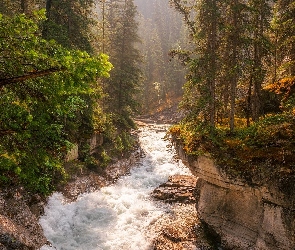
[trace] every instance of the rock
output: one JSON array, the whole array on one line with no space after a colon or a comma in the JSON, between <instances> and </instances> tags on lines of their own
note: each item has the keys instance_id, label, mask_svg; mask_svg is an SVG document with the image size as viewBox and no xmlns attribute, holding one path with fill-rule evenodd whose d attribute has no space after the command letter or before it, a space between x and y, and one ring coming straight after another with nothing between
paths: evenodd
<instances>
[{"instance_id":1,"label":"rock","mask_svg":"<svg viewBox=\"0 0 295 250\"><path fill-rule=\"evenodd\" d=\"M256 186L250 186L241 180L233 180L222 171L219 167L215 165L212 159L202 156L195 159L191 159L186 156L179 146L179 155L182 160L191 170L194 175L198 176L196 192L195 191L196 205L199 218L204 221L215 231L221 236L223 246L231 249L276 250L286 250L295 249L295 212L294 199L283 193L272 183Z\"/></svg>"},{"instance_id":2,"label":"rock","mask_svg":"<svg viewBox=\"0 0 295 250\"><path fill-rule=\"evenodd\" d=\"M40 197L40 195L29 193L22 187L16 185L12 185L4 189L0 189L0 250L29 250L40 249L44 244L51 245L44 236L42 228L39 223L39 217L43 214L46 201L44 197ZM68 183L60 187L59 191L61 191L68 200L75 200L80 194L93 191L111 183L121 176L128 173L132 164L139 158L139 153L138 150L131 153L131 156L127 159L123 159L114 164L110 165L104 169L104 174L89 171L76 176Z\"/></svg>"},{"instance_id":3,"label":"rock","mask_svg":"<svg viewBox=\"0 0 295 250\"><path fill-rule=\"evenodd\" d=\"M43 230L37 221L41 213L36 210L44 205L44 200L40 197L33 197L22 188L16 186L5 190L1 190L0 195L0 249L20 249L24 250L31 249L38 249L47 241L43 234ZM36 214L32 213L32 210L35 210Z\"/></svg>"},{"instance_id":4,"label":"rock","mask_svg":"<svg viewBox=\"0 0 295 250\"><path fill-rule=\"evenodd\" d=\"M168 212L153 225L153 231L156 231L156 237L153 242L153 250L211 250L216 249L216 243L210 244L208 240L209 235L206 231L202 222L198 218L195 203L196 203L195 196L196 185L198 178L186 175L173 175L175 176L170 176L167 182L161 185L153 191L152 195L154 198L162 201L168 203Z\"/></svg>"},{"instance_id":5,"label":"rock","mask_svg":"<svg viewBox=\"0 0 295 250\"><path fill-rule=\"evenodd\" d=\"M175 202L186 203L195 203L195 198L194 193L196 185L197 179L197 178L193 176L181 175L170 176L167 182L161 185L153 191L152 196L153 197L157 199L162 200L169 203Z\"/></svg>"},{"instance_id":6,"label":"rock","mask_svg":"<svg viewBox=\"0 0 295 250\"><path fill-rule=\"evenodd\" d=\"M155 250L211 250L216 249L215 247L210 245L208 242L207 236L203 226L203 223L198 219L196 209L193 204L187 204L175 203L170 205L170 213L166 214L156 222L153 226L157 236L154 240L152 249Z\"/></svg>"},{"instance_id":7,"label":"rock","mask_svg":"<svg viewBox=\"0 0 295 250\"><path fill-rule=\"evenodd\" d=\"M120 177L129 173L130 169L139 158L140 158L141 150L139 147L138 149L132 152L129 157L118 160L114 163L109 165L105 168L97 167L99 169L93 170L85 169L79 173L72 177L72 179L65 184L59 187L58 191L62 193L68 201L72 201L76 200L78 196L84 193L94 192L94 191L98 190L103 187L111 184L115 182Z\"/></svg>"}]
</instances>

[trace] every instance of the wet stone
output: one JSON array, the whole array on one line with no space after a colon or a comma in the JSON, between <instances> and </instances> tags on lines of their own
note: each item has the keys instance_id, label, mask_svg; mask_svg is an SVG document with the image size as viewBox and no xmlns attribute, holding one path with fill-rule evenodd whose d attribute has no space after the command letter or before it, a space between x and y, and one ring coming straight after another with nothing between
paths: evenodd
<instances>
[{"instance_id":1,"label":"wet stone","mask_svg":"<svg viewBox=\"0 0 295 250\"><path fill-rule=\"evenodd\" d=\"M169 213L162 217L152 226L151 231L157 235L153 241L152 250L210 250L217 249L210 245L206 237L206 234L202 222L198 218L196 209L194 204L173 203L168 205L171 209Z\"/></svg>"},{"instance_id":2,"label":"wet stone","mask_svg":"<svg viewBox=\"0 0 295 250\"><path fill-rule=\"evenodd\" d=\"M153 197L168 203L173 203L177 202L182 203L191 204L196 202L194 195L195 190L196 186L197 178L193 176L185 175L176 175L169 177L168 181L165 183L161 185L153 191L152 196Z\"/></svg>"}]
</instances>

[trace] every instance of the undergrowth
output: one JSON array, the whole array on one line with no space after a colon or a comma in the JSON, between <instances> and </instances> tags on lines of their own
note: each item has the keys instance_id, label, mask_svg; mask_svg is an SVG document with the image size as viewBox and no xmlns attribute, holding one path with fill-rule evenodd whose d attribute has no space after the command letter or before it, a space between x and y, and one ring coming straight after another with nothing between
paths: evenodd
<instances>
[{"instance_id":1,"label":"undergrowth","mask_svg":"<svg viewBox=\"0 0 295 250\"><path fill-rule=\"evenodd\" d=\"M237 119L235 132L232 134L226 126L220 125L213 128L197 121L184 121L170 128L169 132L175 142L182 146L186 154L193 157L201 155L205 155L213 158L218 166L219 166L233 178L241 178L245 180L250 184L260 184L274 179L278 179L282 181L281 189L290 189L286 184L286 180L294 179L295 173L295 116L291 113L283 113L281 114L269 115L248 127L246 125L246 120L241 119Z\"/></svg>"}]
</instances>

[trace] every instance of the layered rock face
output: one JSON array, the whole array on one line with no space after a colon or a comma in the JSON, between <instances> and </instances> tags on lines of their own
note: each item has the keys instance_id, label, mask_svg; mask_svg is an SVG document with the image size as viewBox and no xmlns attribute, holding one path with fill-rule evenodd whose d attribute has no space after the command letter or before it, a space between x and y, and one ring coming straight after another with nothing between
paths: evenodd
<instances>
[{"instance_id":1,"label":"layered rock face","mask_svg":"<svg viewBox=\"0 0 295 250\"><path fill-rule=\"evenodd\" d=\"M175 176L170 176L167 182L161 185L153 191L152 195L155 199L160 200L168 204L167 209L167 213L163 215L154 223L150 224L150 230L153 235L157 235L153 241L153 250L197 250L195 249L210 250L215 249L208 241L207 236L202 223L198 218L195 203L195 196L194 196L197 178L193 176L181 175L173 175Z\"/></svg>"},{"instance_id":2,"label":"layered rock face","mask_svg":"<svg viewBox=\"0 0 295 250\"><path fill-rule=\"evenodd\" d=\"M194 194L195 189L197 180L197 178L193 176L181 175L173 175L175 176L170 176L167 182L161 185L153 191L152 196L153 197L169 203L178 202L188 204L194 203L196 202Z\"/></svg>"},{"instance_id":3,"label":"layered rock face","mask_svg":"<svg viewBox=\"0 0 295 250\"><path fill-rule=\"evenodd\" d=\"M196 197L197 202L196 205L199 218L205 222L218 233L221 237L224 247L231 249L275 250L286 250L295 249L295 207L293 201L274 187L267 185L256 187L252 187L239 180L232 180L215 165L213 161L209 158L201 156L196 160L189 159L180 148L179 155L187 166L190 168L194 175L198 177Z\"/></svg>"}]
</instances>

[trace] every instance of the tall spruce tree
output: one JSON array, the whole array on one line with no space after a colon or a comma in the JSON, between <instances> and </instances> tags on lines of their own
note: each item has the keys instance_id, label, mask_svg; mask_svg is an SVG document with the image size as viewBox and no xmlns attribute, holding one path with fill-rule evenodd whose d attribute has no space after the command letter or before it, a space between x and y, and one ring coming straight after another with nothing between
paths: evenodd
<instances>
[{"instance_id":1,"label":"tall spruce tree","mask_svg":"<svg viewBox=\"0 0 295 250\"><path fill-rule=\"evenodd\" d=\"M94 0L46 0L46 8L47 20L44 25L43 32L43 37L48 40L53 39L65 47L73 49L84 50L91 54L93 51L91 43L92 38L91 35L92 27L94 24L93 14Z\"/></svg>"},{"instance_id":2,"label":"tall spruce tree","mask_svg":"<svg viewBox=\"0 0 295 250\"><path fill-rule=\"evenodd\" d=\"M275 62L276 66L275 68L277 72L276 73L276 80L285 76L295 76L295 2L291 0L279 0L275 2L274 10L273 25L273 29L275 34L275 38L274 42L276 47L276 58Z\"/></svg>"},{"instance_id":3,"label":"tall spruce tree","mask_svg":"<svg viewBox=\"0 0 295 250\"><path fill-rule=\"evenodd\" d=\"M248 23L250 24L248 30L251 34L248 34L250 43L250 50L248 55L250 64L250 71L248 75L249 79L249 83L248 87L246 103L247 107L247 120L251 115L252 121L258 121L260 116L263 114L263 107L262 86L264 82L266 72L265 68L264 61L266 57L270 52L270 42L268 37L268 33L270 28L270 6L268 0L253 0L249 2L249 18Z\"/></svg>"},{"instance_id":4,"label":"tall spruce tree","mask_svg":"<svg viewBox=\"0 0 295 250\"><path fill-rule=\"evenodd\" d=\"M170 1L178 11L183 15L195 44L195 48L193 52L194 56L190 59L189 63L190 71L188 75L188 81L185 87L185 97L182 104L190 113L193 116L203 117L204 121L212 126L215 126L216 114L216 81L217 77L218 51L218 26L219 12L216 0L194 2L186 1L184 4L176 0Z\"/></svg>"},{"instance_id":5,"label":"tall spruce tree","mask_svg":"<svg viewBox=\"0 0 295 250\"><path fill-rule=\"evenodd\" d=\"M190 69L188 76L188 81L185 86L185 95L182 103L192 116L202 117L207 124L214 126L216 122L228 118L230 130L234 132L234 122L237 110L237 100L242 98L242 96L247 96L247 106L246 111L248 119L257 120L262 113L262 86L265 76L264 60L269 48L269 42L266 36L269 30L270 8L268 1L253 0L253 1L232 0L224 1L184 1L172 0L171 2L174 6L183 16L190 31L192 39L195 45L195 49L188 54L183 52L179 52L179 56L187 62ZM240 84L247 81L249 84Z\"/></svg>"},{"instance_id":6,"label":"tall spruce tree","mask_svg":"<svg viewBox=\"0 0 295 250\"><path fill-rule=\"evenodd\" d=\"M104 84L104 88L107 95L105 102L105 107L107 111L113 113L114 122L123 129L128 129L134 126L131 116L137 110L138 106L135 100L135 96L141 77L141 72L139 68L141 57L137 48L136 47L136 43L140 42L138 35L138 24L136 20L137 11L135 6L133 0L126 0L122 1L118 0L112 0L106 17L111 32L109 32L110 46L105 50L110 56L110 60L114 67L111 76Z\"/></svg>"},{"instance_id":7,"label":"tall spruce tree","mask_svg":"<svg viewBox=\"0 0 295 250\"><path fill-rule=\"evenodd\" d=\"M246 7L243 1L239 0L230 0L224 2L223 11L224 20L223 21L224 28L222 36L223 37L222 46L223 46L222 61L225 69L223 73L224 82L226 83L225 91L228 91L228 106L224 107L226 115L229 119L229 123L230 131L233 132L234 130L234 121L236 113L236 104L238 89L238 84L241 77L242 65L242 57L243 45L242 38L244 31L244 19L245 11Z\"/></svg>"}]
</instances>

